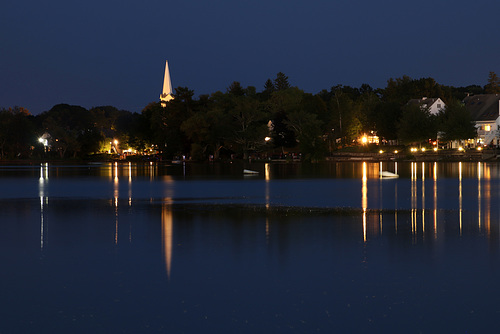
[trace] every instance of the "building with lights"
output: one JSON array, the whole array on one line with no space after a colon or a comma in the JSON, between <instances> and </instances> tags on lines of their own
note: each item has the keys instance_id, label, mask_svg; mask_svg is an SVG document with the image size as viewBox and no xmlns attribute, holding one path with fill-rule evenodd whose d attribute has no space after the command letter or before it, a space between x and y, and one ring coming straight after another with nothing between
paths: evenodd
<instances>
[{"instance_id":1,"label":"building with lights","mask_svg":"<svg viewBox=\"0 0 500 334\"><path fill-rule=\"evenodd\" d=\"M477 131L476 143L479 145L489 145L500 146L500 94L478 94L480 95L467 96L463 101L475 124Z\"/></svg>"}]
</instances>

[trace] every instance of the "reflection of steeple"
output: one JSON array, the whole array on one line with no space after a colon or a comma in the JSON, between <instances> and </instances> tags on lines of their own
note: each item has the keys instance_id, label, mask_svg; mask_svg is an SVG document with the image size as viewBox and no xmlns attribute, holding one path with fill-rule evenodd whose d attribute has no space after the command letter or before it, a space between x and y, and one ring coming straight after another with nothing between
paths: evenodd
<instances>
[{"instance_id":1,"label":"reflection of steeple","mask_svg":"<svg viewBox=\"0 0 500 334\"><path fill-rule=\"evenodd\" d=\"M167 199L167 204L162 205L162 214L161 218L162 226L162 243L165 259L167 274L168 278L170 278L171 267L172 255L173 229L173 218L171 204L168 203L171 199Z\"/></svg>"},{"instance_id":2,"label":"reflection of steeple","mask_svg":"<svg viewBox=\"0 0 500 334\"><path fill-rule=\"evenodd\" d=\"M160 96L161 105L162 107L166 107L166 103L174 98L172 94L172 89L169 71L168 62L169 61L166 61L164 78L163 89L162 93Z\"/></svg>"}]
</instances>

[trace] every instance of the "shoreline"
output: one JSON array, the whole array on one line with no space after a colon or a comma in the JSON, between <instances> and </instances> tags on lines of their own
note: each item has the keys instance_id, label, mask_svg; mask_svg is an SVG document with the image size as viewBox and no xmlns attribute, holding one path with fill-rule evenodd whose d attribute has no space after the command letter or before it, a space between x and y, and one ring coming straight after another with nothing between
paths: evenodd
<instances>
[{"instance_id":1,"label":"shoreline","mask_svg":"<svg viewBox=\"0 0 500 334\"><path fill-rule=\"evenodd\" d=\"M366 152L335 152L321 160L312 163L333 162L394 161L398 161L439 162L500 162L500 149L487 149L479 151L470 149L462 151L454 150L449 150L417 152L407 153L403 152L399 153L387 152L380 153ZM72 164L82 164L119 163L150 163L171 164L194 163L219 163L248 162L247 160L241 159L210 161L176 160L157 160L153 161L146 159L104 159L100 160L90 159L31 159L0 159L0 165L37 165L45 163ZM275 163L311 163L303 161L299 159L250 159L254 163L264 163L268 162Z\"/></svg>"}]
</instances>

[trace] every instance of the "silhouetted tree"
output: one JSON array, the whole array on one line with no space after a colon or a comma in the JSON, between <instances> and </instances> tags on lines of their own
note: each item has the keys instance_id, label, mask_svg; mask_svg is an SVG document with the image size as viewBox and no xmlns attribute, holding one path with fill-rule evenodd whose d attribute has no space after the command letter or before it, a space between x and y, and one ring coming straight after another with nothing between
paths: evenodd
<instances>
[{"instance_id":1,"label":"silhouetted tree","mask_svg":"<svg viewBox=\"0 0 500 334\"><path fill-rule=\"evenodd\" d=\"M496 94L500 93L500 79L496 74L495 72L490 71L489 74L488 79L488 83L489 84L485 85L484 89L487 94Z\"/></svg>"},{"instance_id":2,"label":"silhouetted tree","mask_svg":"<svg viewBox=\"0 0 500 334\"><path fill-rule=\"evenodd\" d=\"M276 91L279 91L284 90L290 88L290 84L289 83L288 78L284 73L280 72L278 72L275 80L274 81L274 86Z\"/></svg>"},{"instance_id":3,"label":"silhouetted tree","mask_svg":"<svg viewBox=\"0 0 500 334\"><path fill-rule=\"evenodd\" d=\"M469 111L463 104L456 100L450 102L445 109L440 112L438 116L439 120L439 129L442 133L442 138L444 141L468 139L475 138L477 134L475 126Z\"/></svg>"}]
</instances>

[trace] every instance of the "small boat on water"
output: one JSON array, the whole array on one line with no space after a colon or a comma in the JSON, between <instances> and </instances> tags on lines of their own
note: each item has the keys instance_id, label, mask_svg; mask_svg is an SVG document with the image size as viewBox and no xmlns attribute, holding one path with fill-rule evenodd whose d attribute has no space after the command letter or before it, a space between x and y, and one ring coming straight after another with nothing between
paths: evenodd
<instances>
[{"instance_id":1,"label":"small boat on water","mask_svg":"<svg viewBox=\"0 0 500 334\"><path fill-rule=\"evenodd\" d=\"M398 178L399 176L398 174L388 171L380 171L379 174L381 178Z\"/></svg>"},{"instance_id":2,"label":"small boat on water","mask_svg":"<svg viewBox=\"0 0 500 334\"><path fill-rule=\"evenodd\" d=\"M398 178L399 176L397 173L397 161L394 166L395 172L391 172L386 170L383 170L382 166L382 162L380 162L380 167L379 174L380 178Z\"/></svg>"},{"instance_id":3,"label":"small boat on water","mask_svg":"<svg viewBox=\"0 0 500 334\"><path fill-rule=\"evenodd\" d=\"M260 172L247 169L244 169L243 172L243 174L248 175L255 175L260 174L258 173Z\"/></svg>"}]
</instances>

